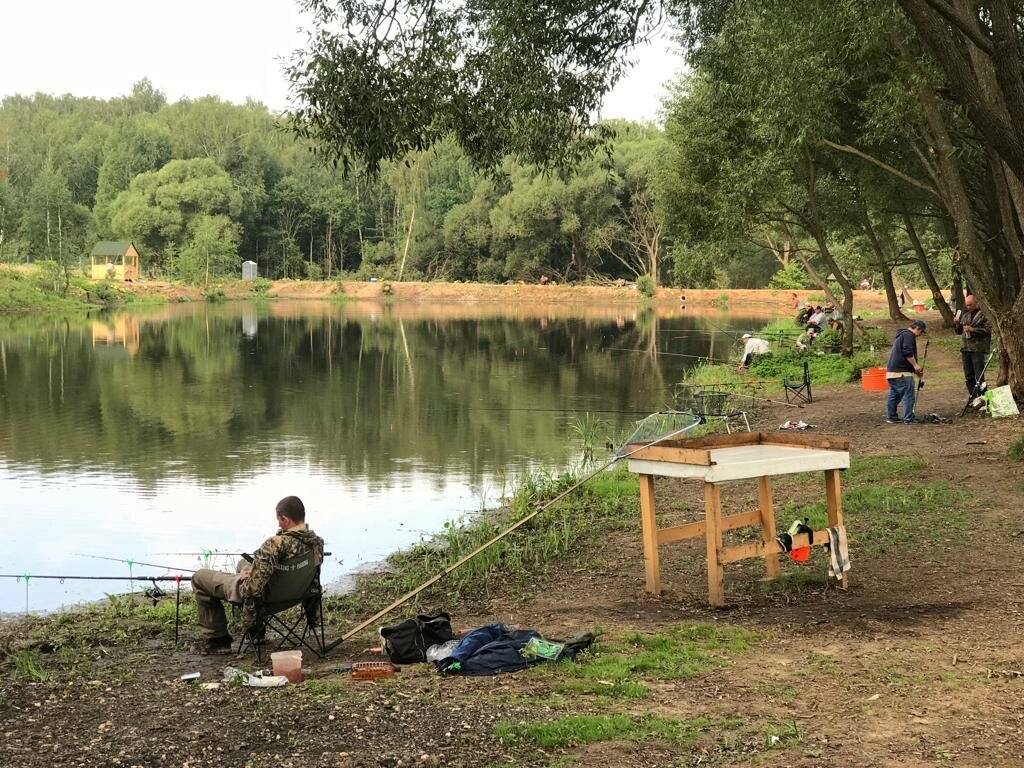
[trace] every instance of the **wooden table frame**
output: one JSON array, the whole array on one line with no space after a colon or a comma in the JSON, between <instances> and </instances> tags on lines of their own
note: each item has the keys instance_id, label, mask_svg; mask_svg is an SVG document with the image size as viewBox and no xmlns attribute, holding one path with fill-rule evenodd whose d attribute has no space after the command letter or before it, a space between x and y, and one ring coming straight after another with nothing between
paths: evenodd
<instances>
[{"instance_id":1,"label":"wooden table frame","mask_svg":"<svg viewBox=\"0 0 1024 768\"><path fill-rule=\"evenodd\" d=\"M848 439L838 437L749 432L714 437L672 441L649 447L629 446L625 451L636 450L629 458L630 470L639 474L642 537L644 554L646 591L655 595L661 592L659 548L662 544L704 536L706 541L709 603L717 608L724 605L724 564L751 558L763 558L767 579L775 579L779 573L778 556L783 553L777 541L771 476L819 470L825 474L825 494L829 528L843 524L840 469L849 466ZM680 477L704 478L705 519L661 529L657 528L654 477L663 474ZM767 459L733 471L723 466L715 473L716 460L712 453L717 449L756 445L784 446L786 450L802 448L808 451L804 469L791 469L792 459ZM723 517L721 507L721 483L754 478L758 483L758 509ZM723 540L725 531L759 525L761 534L759 541L725 546ZM793 536L793 548L825 545L830 541L826 530ZM844 573L841 586L847 587L847 578ZM763 474L746 474L763 470Z\"/></svg>"}]
</instances>

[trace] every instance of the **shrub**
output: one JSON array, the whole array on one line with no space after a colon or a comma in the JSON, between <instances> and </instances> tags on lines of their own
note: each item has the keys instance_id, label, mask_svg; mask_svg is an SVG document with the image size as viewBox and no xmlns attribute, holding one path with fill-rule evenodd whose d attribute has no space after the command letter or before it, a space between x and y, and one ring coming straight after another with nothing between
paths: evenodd
<instances>
[{"instance_id":1,"label":"shrub","mask_svg":"<svg viewBox=\"0 0 1024 768\"><path fill-rule=\"evenodd\" d=\"M262 277L258 277L250 282L250 289L253 294L257 296L268 296L272 285L269 279Z\"/></svg>"},{"instance_id":2,"label":"shrub","mask_svg":"<svg viewBox=\"0 0 1024 768\"><path fill-rule=\"evenodd\" d=\"M205 291L204 296L207 302L212 303L219 303L226 300L226 296L224 290L219 287L210 287Z\"/></svg>"},{"instance_id":3,"label":"shrub","mask_svg":"<svg viewBox=\"0 0 1024 768\"><path fill-rule=\"evenodd\" d=\"M812 382L819 384L837 384L859 380L861 369L878 365L878 358L874 354L864 351L858 352L850 357L832 354L819 355L811 353L791 351L785 351L756 357L749 369L754 378L771 378L796 380L802 378L802 368L804 361L808 362Z\"/></svg>"},{"instance_id":4,"label":"shrub","mask_svg":"<svg viewBox=\"0 0 1024 768\"><path fill-rule=\"evenodd\" d=\"M775 272L768 284L768 288L785 290L802 289L808 287L808 278L804 270L799 263L791 261L787 266Z\"/></svg>"},{"instance_id":5,"label":"shrub","mask_svg":"<svg viewBox=\"0 0 1024 768\"><path fill-rule=\"evenodd\" d=\"M319 264L314 262L312 263L307 263L306 268L306 278L313 281L319 281L323 279L323 267Z\"/></svg>"},{"instance_id":6,"label":"shrub","mask_svg":"<svg viewBox=\"0 0 1024 768\"><path fill-rule=\"evenodd\" d=\"M655 294L655 285L653 279L650 275L641 275L636 281L636 286L641 295L647 298L653 298Z\"/></svg>"}]
</instances>

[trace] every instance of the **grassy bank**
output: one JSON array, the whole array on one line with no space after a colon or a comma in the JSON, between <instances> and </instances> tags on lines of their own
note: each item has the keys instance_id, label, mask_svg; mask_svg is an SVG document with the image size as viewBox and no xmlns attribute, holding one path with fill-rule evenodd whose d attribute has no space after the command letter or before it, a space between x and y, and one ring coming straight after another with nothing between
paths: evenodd
<instances>
[{"instance_id":1,"label":"grassy bank","mask_svg":"<svg viewBox=\"0 0 1024 768\"><path fill-rule=\"evenodd\" d=\"M67 315L123 306L150 306L164 303L163 297L126 290L124 286L112 281L92 281L77 275L67 278L53 265L42 264L27 268L0 267L0 314L34 314Z\"/></svg>"}]
</instances>

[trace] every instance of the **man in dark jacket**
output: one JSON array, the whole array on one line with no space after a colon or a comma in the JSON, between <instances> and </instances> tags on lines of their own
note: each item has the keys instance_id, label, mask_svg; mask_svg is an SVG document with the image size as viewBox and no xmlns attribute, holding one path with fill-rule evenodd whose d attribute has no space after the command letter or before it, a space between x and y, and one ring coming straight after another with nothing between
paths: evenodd
<instances>
[{"instance_id":1,"label":"man in dark jacket","mask_svg":"<svg viewBox=\"0 0 1024 768\"><path fill-rule=\"evenodd\" d=\"M954 323L954 332L962 336L961 354L966 386L970 396L976 395L975 388L978 384L978 390L983 391L985 360L990 350L991 330L987 319L971 293L965 296L965 307L957 313Z\"/></svg>"},{"instance_id":2,"label":"man in dark jacket","mask_svg":"<svg viewBox=\"0 0 1024 768\"><path fill-rule=\"evenodd\" d=\"M914 411L919 377L923 378L924 370L917 360L917 337L926 333L926 323L921 320L914 320L907 329L903 329L897 332L886 367L889 390L887 401L887 413L886 422L890 424L899 424L897 409L899 404L903 402L903 423L912 423L916 421Z\"/></svg>"},{"instance_id":3,"label":"man in dark jacket","mask_svg":"<svg viewBox=\"0 0 1024 768\"><path fill-rule=\"evenodd\" d=\"M278 502L275 511L279 530L256 550L251 563L242 560L236 573L232 574L208 569L200 569L191 577L197 606L197 621L205 638L205 652L210 653L225 653L231 650L232 639L229 634L223 602L243 605L242 620L248 632L255 620L254 598L262 596L278 564L300 554L312 553L316 565L321 565L324 555L324 541L305 525L305 506L297 496L289 496Z\"/></svg>"}]
</instances>

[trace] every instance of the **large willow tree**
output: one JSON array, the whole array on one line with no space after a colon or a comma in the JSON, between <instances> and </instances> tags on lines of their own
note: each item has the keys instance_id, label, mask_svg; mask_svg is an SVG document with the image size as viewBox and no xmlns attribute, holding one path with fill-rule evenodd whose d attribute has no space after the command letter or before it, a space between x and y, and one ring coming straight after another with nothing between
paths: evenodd
<instances>
[{"instance_id":1,"label":"large willow tree","mask_svg":"<svg viewBox=\"0 0 1024 768\"><path fill-rule=\"evenodd\" d=\"M507 152L547 166L577 159L607 138L596 128L595 117L603 97L625 72L630 51L666 19L677 27L696 68L713 65L699 56L745 15L780 13L822 37L822 45L831 45L830 12L837 4L823 0L611 0L555 1L457 0L439 5L429 0L305 0L313 19L307 48L296 55L288 70L300 105L294 115L294 126L336 159L365 161L371 168L452 135L478 165L493 166ZM909 140L867 147L849 143L851 136L819 137L824 146L901 178L910 194L926 194L949 229L965 273L993 320L1004 348L1003 370L1017 393L1024 396L1024 217L1024 6L1011 0L847 0L844 4L874 19L889 17L893 24L874 25L889 66L901 72L888 127L893 134L906 127ZM785 70L784 58L767 79L805 78L814 72Z\"/></svg>"}]
</instances>

